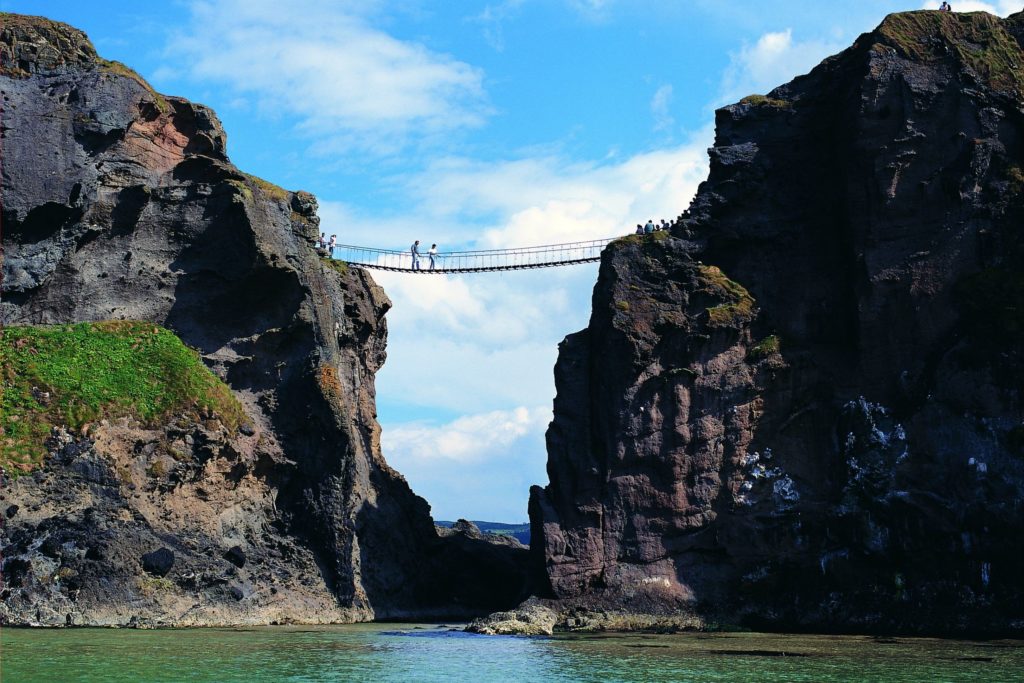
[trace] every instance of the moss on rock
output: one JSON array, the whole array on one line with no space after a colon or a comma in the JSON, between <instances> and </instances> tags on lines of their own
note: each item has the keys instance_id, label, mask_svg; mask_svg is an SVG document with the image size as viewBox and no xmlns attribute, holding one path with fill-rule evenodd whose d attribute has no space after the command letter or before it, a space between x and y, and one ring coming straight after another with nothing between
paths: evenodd
<instances>
[{"instance_id":1,"label":"moss on rock","mask_svg":"<svg viewBox=\"0 0 1024 683\"><path fill-rule=\"evenodd\" d=\"M234 430L248 420L243 409L228 387L203 364L197 352L184 345L172 332L150 323L119 321L56 326L11 326L0 331L0 364L2 379L0 402L0 465L14 471L29 471L40 464L46 452L45 443L53 427L60 426L76 431L95 421L130 416L150 425L181 411L214 412L227 428Z\"/></svg>"},{"instance_id":2,"label":"moss on rock","mask_svg":"<svg viewBox=\"0 0 1024 683\"><path fill-rule=\"evenodd\" d=\"M890 47L894 48L905 57L918 61L929 62L947 58L951 55L994 89L1019 95L1024 92L1024 54L1019 43L1006 30L1003 20L985 12L957 13L930 11L916 11L889 15L878 28L878 33Z\"/></svg>"}]
</instances>

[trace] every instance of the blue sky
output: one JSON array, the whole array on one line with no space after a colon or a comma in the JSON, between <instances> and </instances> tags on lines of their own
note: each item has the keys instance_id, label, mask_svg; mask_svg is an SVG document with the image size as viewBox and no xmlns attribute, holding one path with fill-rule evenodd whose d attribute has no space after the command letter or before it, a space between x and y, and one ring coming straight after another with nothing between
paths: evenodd
<instances>
[{"instance_id":1,"label":"blue sky","mask_svg":"<svg viewBox=\"0 0 1024 683\"><path fill-rule=\"evenodd\" d=\"M316 194L324 229L344 243L405 248L416 238L447 249L530 245L616 235L643 219L678 216L705 175L715 107L786 82L873 28L889 12L938 6L939 2L691 0L452 0L448 1L186 0L160 2L0 0L0 9L62 20L86 31L102 56L129 64L161 91L213 106L227 129L229 155L239 167L287 188ZM431 504L436 518L525 521L528 486L546 483L543 434L550 417L557 343L587 323L596 266L569 269L428 279L384 273L376 277L396 303L389 318L389 361L378 376L378 409L385 456ZM1018 11L1021 2L953 2L956 10Z\"/></svg>"}]
</instances>

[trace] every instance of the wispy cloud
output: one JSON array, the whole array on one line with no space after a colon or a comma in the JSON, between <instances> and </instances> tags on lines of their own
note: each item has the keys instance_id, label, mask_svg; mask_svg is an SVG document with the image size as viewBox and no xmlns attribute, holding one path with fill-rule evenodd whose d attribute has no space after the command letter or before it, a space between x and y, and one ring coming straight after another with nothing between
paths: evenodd
<instances>
[{"instance_id":1,"label":"wispy cloud","mask_svg":"<svg viewBox=\"0 0 1024 683\"><path fill-rule=\"evenodd\" d=\"M749 94L763 94L809 71L826 57L847 47L847 42L817 39L802 41L794 40L792 28L781 31L764 33L752 44L745 44L738 51L731 54L730 64L722 78L721 93L716 104L730 103Z\"/></svg>"},{"instance_id":2,"label":"wispy cloud","mask_svg":"<svg viewBox=\"0 0 1024 683\"><path fill-rule=\"evenodd\" d=\"M489 45L499 52L505 51L504 23L517 12L526 0L501 0L501 1L489 4L477 15L468 20L480 25L485 39Z\"/></svg>"},{"instance_id":3,"label":"wispy cloud","mask_svg":"<svg viewBox=\"0 0 1024 683\"><path fill-rule=\"evenodd\" d=\"M443 460L469 462L508 456L508 448L526 435L546 427L552 416L550 408L541 407L533 408L519 407L508 411L498 411L464 416L442 425L409 424L387 431L383 436L383 444L394 459Z\"/></svg>"},{"instance_id":4,"label":"wispy cloud","mask_svg":"<svg viewBox=\"0 0 1024 683\"><path fill-rule=\"evenodd\" d=\"M670 132L675 122L671 114L671 106L673 95L673 86L669 84L665 84L658 88L651 100L650 106L652 114L654 118L654 130L660 132Z\"/></svg>"},{"instance_id":5,"label":"wispy cloud","mask_svg":"<svg viewBox=\"0 0 1024 683\"><path fill-rule=\"evenodd\" d=\"M325 153L350 151L386 155L458 129L480 126L489 114L481 69L413 42L399 40L372 26L374 2L332 3L320 0L294 0L285 7L269 0L226 0L191 3L192 25L173 40L169 50L176 62L188 64L188 76L198 81L223 86L258 103L258 110L267 116L284 115L297 118L297 130L317 142L317 148Z\"/></svg>"}]
</instances>

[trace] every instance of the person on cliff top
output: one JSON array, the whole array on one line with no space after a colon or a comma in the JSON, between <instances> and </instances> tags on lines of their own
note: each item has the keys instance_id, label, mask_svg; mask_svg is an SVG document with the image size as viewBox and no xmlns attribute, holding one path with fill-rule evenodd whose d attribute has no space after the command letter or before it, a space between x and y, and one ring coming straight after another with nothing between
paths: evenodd
<instances>
[{"instance_id":1,"label":"person on cliff top","mask_svg":"<svg viewBox=\"0 0 1024 683\"><path fill-rule=\"evenodd\" d=\"M435 270L435 263L436 257L438 252L436 243L431 246L432 247L428 250L429 266L429 270Z\"/></svg>"},{"instance_id":2,"label":"person on cliff top","mask_svg":"<svg viewBox=\"0 0 1024 683\"><path fill-rule=\"evenodd\" d=\"M644 234L652 234L654 231L654 226L653 219L649 219L649 220L644 227Z\"/></svg>"},{"instance_id":3,"label":"person on cliff top","mask_svg":"<svg viewBox=\"0 0 1024 683\"><path fill-rule=\"evenodd\" d=\"M419 255L420 257L419 248L420 240L415 240L410 249L411 253L412 261L412 270L420 270Z\"/></svg>"},{"instance_id":4,"label":"person on cliff top","mask_svg":"<svg viewBox=\"0 0 1024 683\"><path fill-rule=\"evenodd\" d=\"M637 224L635 234L640 235L644 234L644 229L642 224Z\"/></svg>"},{"instance_id":5,"label":"person on cliff top","mask_svg":"<svg viewBox=\"0 0 1024 683\"><path fill-rule=\"evenodd\" d=\"M940 6L939 11L950 12L952 12L952 8L950 4L947 2L942 2Z\"/></svg>"}]
</instances>

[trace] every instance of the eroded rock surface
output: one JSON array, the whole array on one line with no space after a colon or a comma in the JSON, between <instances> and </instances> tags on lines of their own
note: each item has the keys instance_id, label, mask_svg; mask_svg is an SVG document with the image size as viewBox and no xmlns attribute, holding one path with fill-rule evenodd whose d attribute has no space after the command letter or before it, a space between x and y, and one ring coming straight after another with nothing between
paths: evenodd
<instances>
[{"instance_id":1,"label":"eroded rock surface","mask_svg":"<svg viewBox=\"0 0 1024 683\"><path fill-rule=\"evenodd\" d=\"M547 434L550 486L531 492L531 519L536 559L546 572L551 596L568 603L681 615L765 628L946 633L1020 633L1024 628L1024 445L1020 301L1024 291L1024 98L1024 15L911 13L892 16L845 51L787 85L719 111L709 178L669 235L618 240L604 254L589 328L564 340L556 369L555 418Z\"/></svg>"},{"instance_id":2,"label":"eroded rock surface","mask_svg":"<svg viewBox=\"0 0 1024 683\"><path fill-rule=\"evenodd\" d=\"M438 582L451 574L451 556L460 557L459 573L470 584L485 585L496 550L487 542L451 544L436 534L427 505L381 457L373 375L385 359L387 297L366 273L323 261L311 247L318 228L316 200L308 193L286 191L240 172L225 156L225 133L213 112L204 106L158 94L125 66L99 59L84 33L44 19L1 14L0 24L0 88L3 100L3 283L0 324L38 324L115 319L147 320L167 326L196 350L244 403L254 426L244 434L192 437L175 457L155 457L147 446L171 438L139 435L126 452L116 437L89 433L72 459L54 449L44 473L5 482L2 506L20 509L3 526L4 587L0 619L7 623L252 623L471 615L513 604L477 603L462 587ZM144 571L139 558L165 546L175 558L164 577ZM508 548L500 560L521 587L524 550ZM62 550L44 560L38 549L49 538ZM478 546L488 559L474 565Z\"/></svg>"}]
</instances>

